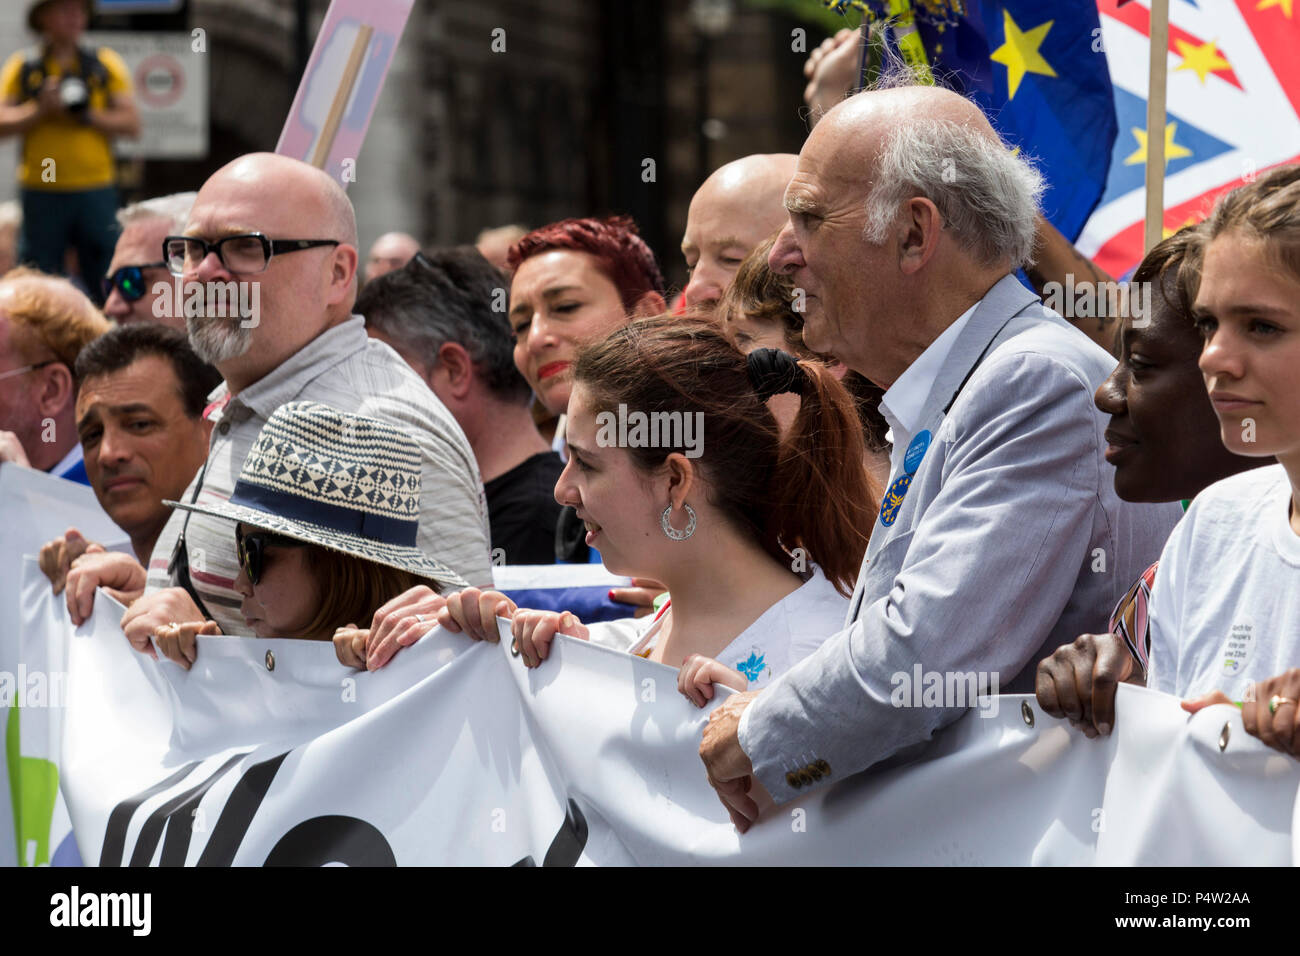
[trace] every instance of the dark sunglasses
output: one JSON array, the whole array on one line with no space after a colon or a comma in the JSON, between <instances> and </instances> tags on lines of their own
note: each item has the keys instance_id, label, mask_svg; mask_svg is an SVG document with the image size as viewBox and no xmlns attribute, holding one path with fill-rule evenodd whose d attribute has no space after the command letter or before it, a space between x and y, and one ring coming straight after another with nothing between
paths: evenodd
<instances>
[{"instance_id":1,"label":"dark sunglasses","mask_svg":"<svg viewBox=\"0 0 1300 956\"><path fill-rule=\"evenodd\" d=\"M251 585L256 586L259 582L265 563L265 553L267 547L306 547L308 543L266 531L245 532L237 527L236 534L237 554L239 562Z\"/></svg>"},{"instance_id":2,"label":"dark sunglasses","mask_svg":"<svg viewBox=\"0 0 1300 956\"><path fill-rule=\"evenodd\" d=\"M165 268L167 263L161 261L140 265L125 266L100 281L104 299L108 298L115 286L126 301L132 302L137 301L145 295L146 288L143 272L147 268Z\"/></svg>"}]
</instances>

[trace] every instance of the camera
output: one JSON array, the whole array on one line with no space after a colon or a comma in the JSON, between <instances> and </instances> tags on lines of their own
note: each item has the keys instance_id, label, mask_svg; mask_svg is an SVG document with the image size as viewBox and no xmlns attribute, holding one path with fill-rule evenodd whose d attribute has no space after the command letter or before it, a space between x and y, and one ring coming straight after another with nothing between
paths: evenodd
<instances>
[{"instance_id":1,"label":"camera","mask_svg":"<svg viewBox=\"0 0 1300 956\"><path fill-rule=\"evenodd\" d=\"M75 76L66 76L59 82L59 94L63 107L68 113L78 117L84 116L88 108L89 102L89 91L86 83L82 78Z\"/></svg>"}]
</instances>

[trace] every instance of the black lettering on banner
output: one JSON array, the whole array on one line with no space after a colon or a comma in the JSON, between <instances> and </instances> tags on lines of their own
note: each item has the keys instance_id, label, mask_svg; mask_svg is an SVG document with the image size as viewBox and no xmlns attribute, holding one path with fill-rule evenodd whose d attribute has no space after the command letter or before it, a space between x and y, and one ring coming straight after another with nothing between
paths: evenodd
<instances>
[{"instance_id":1,"label":"black lettering on banner","mask_svg":"<svg viewBox=\"0 0 1300 956\"><path fill-rule=\"evenodd\" d=\"M341 863L348 866L393 867L397 865L392 849L381 832L371 824L353 817L332 815L312 818L295 826L279 840L265 861L264 866L322 866L329 863Z\"/></svg>"},{"instance_id":2,"label":"black lettering on banner","mask_svg":"<svg viewBox=\"0 0 1300 956\"><path fill-rule=\"evenodd\" d=\"M212 785L246 756L249 752L232 754L219 769L204 782L179 794L163 804L150 815L141 828L129 865L133 867L147 867L151 862L164 828L168 824L173 813L194 798L195 805ZM188 833L191 823L188 814L180 823Z\"/></svg>"},{"instance_id":3,"label":"black lettering on banner","mask_svg":"<svg viewBox=\"0 0 1300 956\"><path fill-rule=\"evenodd\" d=\"M278 840L263 864L267 866L321 866L332 862L352 866L397 866L395 855L381 831L366 821L340 814L315 817L298 824ZM130 866L149 866L159 842L163 838L160 866L184 866L191 840L193 812L212 787L252 750L231 755L211 776L160 805L143 824L130 859ZM225 803L215 827L197 861L199 866L230 866L279 769L290 753L286 752L251 766L239 779ZM129 823L144 802L183 780L200 765L195 760L144 791L120 802L109 815L99 862L101 866L121 866ZM543 860L543 867L572 867L580 858L589 837L588 822L575 801L569 798L565 817ZM518 861L514 866L537 866L531 854Z\"/></svg>"},{"instance_id":4,"label":"black lettering on banner","mask_svg":"<svg viewBox=\"0 0 1300 956\"><path fill-rule=\"evenodd\" d=\"M188 764L170 776L144 791L119 803L109 815L99 863L100 867L120 867L123 854L127 828L131 818L142 803L188 776L200 762L195 761Z\"/></svg>"},{"instance_id":5,"label":"black lettering on banner","mask_svg":"<svg viewBox=\"0 0 1300 956\"><path fill-rule=\"evenodd\" d=\"M188 853L191 837L193 812L211 787L251 751L244 751L233 755L204 782L174 797L155 810L142 826L129 866L148 866L166 826L160 866L183 866ZM287 752L250 768L237 783L199 860L198 865L229 865ZM127 829L135 813L144 802L187 777L201 762L195 761L141 793L119 803L111 813L107 824L100 866L122 866Z\"/></svg>"},{"instance_id":6,"label":"black lettering on banner","mask_svg":"<svg viewBox=\"0 0 1300 956\"><path fill-rule=\"evenodd\" d=\"M571 797L568 801L568 810L565 819L547 851L543 863L543 867L571 867L575 866L585 847L589 834L587 821L575 801ZM529 855L514 863L512 867L536 867L536 861Z\"/></svg>"},{"instance_id":7,"label":"black lettering on banner","mask_svg":"<svg viewBox=\"0 0 1300 956\"><path fill-rule=\"evenodd\" d=\"M288 751L275 757L254 765L245 772L228 798L216 824L197 862L198 866L229 867L278 770L288 755ZM184 828L185 849L188 848L189 830ZM162 864L167 865L167 843L165 843ZM183 849L180 857L182 864L186 853ZM167 841L171 840L170 828Z\"/></svg>"}]
</instances>

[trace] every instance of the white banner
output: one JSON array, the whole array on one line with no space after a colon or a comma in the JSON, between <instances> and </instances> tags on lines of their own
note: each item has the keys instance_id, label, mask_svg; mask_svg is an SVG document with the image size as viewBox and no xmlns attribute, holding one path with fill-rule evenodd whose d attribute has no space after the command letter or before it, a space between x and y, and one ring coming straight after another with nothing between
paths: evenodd
<instances>
[{"instance_id":1,"label":"white banner","mask_svg":"<svg viewBox=\"0 0 1300 956\"><path fill-rule=\"evenodd\" d=\"M24 611L29 632L68 649L61 781L83 860L107 865L416 864L1039 864L1198 865L1291 863L1300 765L1245 734L1235 707L1213 707L1189 718L1172 698L1138 688L1121 687L1116 734L1094 741L1043 715L1028 696L1000 696L941 733L925 755L912 764L849 779L772 811L743 838L734 831L706 780L696 751L707 715L677 694L675 670L561 636L541 669L527 670L504 642L489 646L435 630L378 673L356 673L337 664L330 646L306 641L202 638L192 671L131 652L116 623L122 609L100 593L93 618L75 632L55 602L36 600Z\"/></svg>"},{"instance_id":2,"label":"white banner","mask_svg":"<svg viewBox=\"0 0 1300 956\"><path fill-rule=\"evenodd\" d=\"M62 811L50 802L58 787L53 765L27 764L26 789L10 776L23 754L41 761L47 757L45 745L36 742L48 733L45 727L46 716L34 713L25 726L16 707L23 697L36 700L49 671L40 636L23 629L23 609L33 609L30 597L24 596L22 554L36 555L44 544L75 526L87 540L99 542L111 550L130 550L123 534L100 508L91 488L34 470L10 464L0 466L0 729L4 730L5 758L0 764L0 804L13 803L14 813L0 812L0 865L47 863L59 844L50 840L46 819L52 820ZM28 833L16 838L14 828L25 819Z\"/></svg>"}]
</instances>

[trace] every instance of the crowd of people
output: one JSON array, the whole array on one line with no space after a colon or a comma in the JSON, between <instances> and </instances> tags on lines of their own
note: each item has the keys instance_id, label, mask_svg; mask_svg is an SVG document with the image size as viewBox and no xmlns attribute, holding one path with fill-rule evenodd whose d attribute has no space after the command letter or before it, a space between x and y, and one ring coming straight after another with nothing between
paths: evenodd
<instances>
[{"instance_id":1,"label":"crowd of people","mask_svg":"<svg viewBox=\"0 0 1300 956\"><path fill-rule=\"evenodd\" d=\"M44 547L40 563L80 624L101 587L127 606L121 630L134 649L192 667L204 634L331 641L342 665L377 670L438 625L471 639L495 641L503 617L526 666L545 668L557 635L600 643L678 669L680 692L701 707L728 686L700 741L704 771L742 832L768 803L917 753L972 702L899 706L896 674L989 674L1003 691L1035 693L1043 709L1091 736L1112 732L1118 683L1139 683L1184 699L1187 710L1235 702L1250 734L1300 757L1296 579L1300 563L1300 166L1279 166L1221 198L1206 220L1153 247L1128 284L1153 289L1149 307L1085 329L1050 310L1016 272L1042 287L1081 259L1040 214L1041 175L1005 145L977 106L950 91L905 82L827 100L835 43L809 60L813 128L799 155L751 155L715 170L691 201L681 248L691 280L675 291L631 219L583 215L528 230L512 225L482 234L477 247L427 248L401 232L381 236L362 265L354 211L342 187L323 172L282 155L246 154L214 172L195 192L149 200L117 212L121 233L95 278L103 310L44 259L0 276L0 467L28 467L89 484L133 552L110 551L73 529ZM629 578L623 620L585 623L570 607L522 608L494 587L493 565L593 561Z\"/></svg>"}]
</instances>

